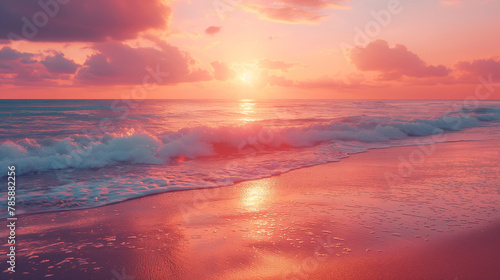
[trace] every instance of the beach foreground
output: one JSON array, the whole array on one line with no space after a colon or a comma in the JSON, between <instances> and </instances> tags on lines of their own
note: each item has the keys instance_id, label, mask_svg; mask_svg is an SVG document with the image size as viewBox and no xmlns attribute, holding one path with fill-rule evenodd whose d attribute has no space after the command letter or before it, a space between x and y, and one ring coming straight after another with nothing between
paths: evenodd
<instances>
[{"instance_id":1,"label":"beach foreground","mask_svg":"<svg viewBox=\"0 0 500 280\"><path fill-rule=\"evenodd\" d=\"M295 170L281 175L220 188L165 193L92 209L27 215L18 218L16 274L1 273L3 279L239 279L500 279L500 214L498 210L500 199L500 141L472 141L448 143L420 147L412 146L373 150L333 163ZM2 246L0 260L5 265L7 246ZM6 238L6 231L1 231L1 238Z\"/></svg>"}]
</instances>

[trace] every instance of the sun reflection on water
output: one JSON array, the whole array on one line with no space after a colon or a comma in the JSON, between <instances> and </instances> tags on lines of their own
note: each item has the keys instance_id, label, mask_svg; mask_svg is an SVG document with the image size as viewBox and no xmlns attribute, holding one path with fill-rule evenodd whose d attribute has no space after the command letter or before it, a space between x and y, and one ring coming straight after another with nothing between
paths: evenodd
<instances>
[{"instance_id":1,"label":"sun reflection on water","mask_svg":"<svg viewBox=\"0 0 500 280\"><path fill-rule=\"evenodd\" d=\"M239 108L239 113L243 115L239 120L244 123L252 122L257 120L255 117L255 107L256 103L249 99L244 99L240 101Z\"/></svg>"},{"instance_id":2,"label":"sun reflection on water","mask_svg":"<svg viewBox=\"0 0 500 280\"><path fill-rule=\"evenodd\" d=\"M270 189L269 183L261 180L258 184L256 183L252 186L245 189L244 194L242 201L243 207L247 210L253 212L257 211L262 210L263 206L269 202L269 196L271 192Z\"/></svg>"},{"instance_id":3,"label":"sun reflection on water","mask_svg":"<svg viewBox=\"0 0 500 280\"><path fill-rule=\"evenodd\" d=\"M273 198L274 196L272 179L263 179L258 181L248 182L248 186L245 186L242 192L241 203L241 207L246 212L250 214L251 218L245 220L243 227L246 228L244 237L251 240L259 241L259 242L272 240L272 236L275 234L276 220L276 213L271 211Z\"/></svg>"}]
</instances>

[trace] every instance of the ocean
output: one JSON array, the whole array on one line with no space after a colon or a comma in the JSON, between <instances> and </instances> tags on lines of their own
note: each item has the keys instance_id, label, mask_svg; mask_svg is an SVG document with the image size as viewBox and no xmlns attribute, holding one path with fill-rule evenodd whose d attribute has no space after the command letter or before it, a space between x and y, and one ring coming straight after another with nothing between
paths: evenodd
<instances>
[{"instance_id":1,"label":"ocean","mask_svg":"<svg viewBox=\"0 0 500 280\"><path fill-rule=\"evenodd\" d=\"M298 168L339 161L353 154L375 149L453 141L481 141L500 138L500 101L483 101L476 103L457 101L422 100L418 101L383 100L108 100L1 100L0 105L0 168L5 168L1 178L7 177L8 166L15 165L17 178L17 214L91 208L153 194L181 190L227 186L236 182L273 176ZM0 195L7 197L7 188L2 188Z\"/></svg>"}]
</instances>

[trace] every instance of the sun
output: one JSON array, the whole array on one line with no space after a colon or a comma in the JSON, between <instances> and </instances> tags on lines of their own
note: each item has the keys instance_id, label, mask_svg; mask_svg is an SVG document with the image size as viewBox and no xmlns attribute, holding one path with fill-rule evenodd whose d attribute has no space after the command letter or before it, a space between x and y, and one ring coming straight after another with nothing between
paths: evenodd
<instances>
[{"instance_id":1,"label":"sun","mask_svg":"<svg viewBox=\"0 0 500 280\"><path fill-rule=\"evenodd\" d=\"M253 76L251 72L248 71L244 73L240 76L240 78L244 83L251 84L253 79Z\"/></svg>"}]
</instances>

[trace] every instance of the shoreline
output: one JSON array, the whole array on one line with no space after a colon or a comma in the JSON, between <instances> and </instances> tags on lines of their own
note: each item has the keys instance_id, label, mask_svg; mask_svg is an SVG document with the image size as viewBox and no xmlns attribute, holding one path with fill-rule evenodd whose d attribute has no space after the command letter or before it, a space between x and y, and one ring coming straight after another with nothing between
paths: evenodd
<instances>
[{"instance_id":1,"label":"shoreline","mask_svg":"<svg viewBox=\"0 0 500 280\"><path fill-rule=\"evenodd\" d=\"M500 215L497 208L500 194L497 162L500 140L486 141L450 142L436 144L435 152L427 156L422 164L414 167L413 173L389 187L383 174L389 172L398 173L399 156L408 157L418 146L409 146L375 149L352 155L340 161L296 169L279 175L215 188L178 191L155 194L88 209L20 215L19 241L19 271L14 279L112 279L115 270L121 273L123 268L136 279L295 279L417 279L418 275L434 279L474 279L474 274L483 280L500 278L500 270L492 265L500 256L493 248L500 243ZM424 257L431 254L434 264ZM464 260L473 261L467 269ZM463 265L452 265L447 258ZM4 263L4 246L0 260ZM480 240L487 237L489 244Z\"/></svg>"},{"instance_id":2,"label":"shoreline","mask_svg":"<svg viewBox=\"0 0 500 280\"><path fill-rule=\"evenodd\" d=\"M331 161L324 163L314 164L309 166L305 166L294 168L279 174L266 176L261 178L240 180L227 185L222 185L214 187L198 188L177 189L169 191L148 194L141 196L133 197L120 201L113 202L103 205L80 208L50 210L38 212L24 213L16 215L19 218L33 215L44 214L73 211L78 211L104 207L126 202L137 199L153 196L179 192L221 188L230 187L241 183L267 179L305 168L309 168L323 165L327 165L340 162L353 156L360 154L368 153L374 150L383 150L395 148L440 145L450 143L482 142L495 141L497 140L474 140L451 140L443 142L439 142L430 144L426 144L414 143L405 145L386 147L379 147L369 148L365 151L353 153L346 156L335 161ZM1 218L6 218L9 216L0 217Z\"/></svg>"}]
</instances>

